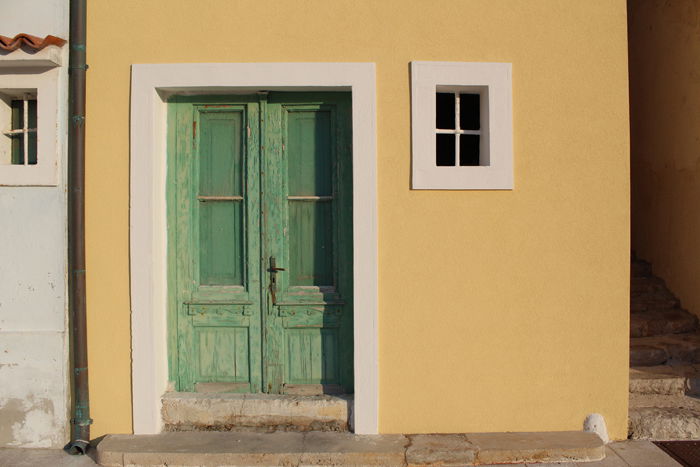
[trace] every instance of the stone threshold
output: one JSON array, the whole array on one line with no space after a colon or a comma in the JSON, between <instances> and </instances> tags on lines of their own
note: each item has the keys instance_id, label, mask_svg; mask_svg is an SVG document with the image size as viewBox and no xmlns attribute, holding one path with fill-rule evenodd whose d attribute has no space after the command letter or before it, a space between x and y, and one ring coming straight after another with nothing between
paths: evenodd
<instances>
[{"instance_id":1,"label":"stone threshold","mask_svg":"<svg viewBox=\"0 0 700 467\"><path fill-rule=\"evenodd\" d=\"M162 395L162 415L164 431L256 431L260 432L287 431L347 431L352 429L353 396L311 395L239 394L225 393L194 393L172 392Z\"/></svg>"},{"instance_id":2,"label":"stone threshold","mask_svg":"<svg viewBox=\"0 0 700 467\"><path fill-rule=\"evenodd\" d=\"M95 454L98 463L105 467L198 466L204 467L223 466L366 466L405 467L440 466L444 467L470 465L528 463L579 462L597 461L605 458L605 445L596 434L583 432L494 433L390 435L358 435L340 432L286 432L264 433L229 432L172 432L153 435L108 435L97 444Z\"/></svg>"}]
</instances>

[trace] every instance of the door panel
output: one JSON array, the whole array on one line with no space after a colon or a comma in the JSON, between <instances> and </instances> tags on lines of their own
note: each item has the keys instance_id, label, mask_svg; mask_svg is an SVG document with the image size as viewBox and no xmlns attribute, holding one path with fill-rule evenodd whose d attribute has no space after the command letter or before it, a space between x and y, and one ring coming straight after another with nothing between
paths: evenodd
<instances>
[{"instance_id":1,"label":"door panel","mask_svg":"<svg viewBox=\"0 0 700 467\"><path fill-rule=\"evenodd\" d=\"M244 250L243 245L243 210L240 202L223 201L215 202L202 202L199 206L199 285L209 286L243 285Z\"/></svg>"},{"instance_id":2,"label":"door panel","mask_svg":"<svg viewBox=\"0 0 700 467\"><path fill-rule=\"evenodd\" d=\"M171 376L178 391L299 393L352 392L352 240L350 95L342 93L271 93L252 96L175 97L170 101L169 172L168 176L170 295L171 316L170 361ZM273 257L279 270L269 269Z\"/></svg>"},{"instance_id":3,"label":"door panel","mask_svg":"<svg viewBox=\"0 0 700 467\"><path fill-rule=\"evenodd\" d=\"M288 230L289 246L289 283L290 287L299 286L330 286L334 285L333 270L333 228L332 203L327 201L289 200L289 226Z\"/></svg>"},{"instance_id":4,"label":"door panel","mask_svg":"<svg viewBox=\"0 0 700 467\"><path fill-rule=\"evenodd\" d=\"M284 362L282 369L272 366L264 377L266 387L275 392L313 393L322 392L352 392L353 385L352 362L352 185L350 117L350 94L298 96L293 94L271 93L267 103L267 113L270 125L281 128L279 137L270 133L269 137L282 139L275 159L282 161L273 168L274 160L267 158L264 185L276 187L266 192L266 205L270 206L266 224L269 252L286 271L278 273L276 302L269 301L265 331L269 341L265 344L270 355Z\"/></svg>"},{"instance_id":5,"label":"door panel","mask_svg":"<svg viewBox=\"0 0 700 467\"><path fill-rule=\"evenodd\" d=\"M170 124L175 133L169 142L175 150L170 154L169 175L169 224L170 304L176 318L169 322L178 335L170 340L171 377L180 391L261 391L261 371L260 240L259 217L249 215L260 210L258 136L249 133L249 128L259 123L259 107L256 99L246 97L224 102L207 98L176 97L170 101Z\"/></svg>"},{"instance_id":6,"label":"door panel","mask_svg":"<svg viewBox=\"0 0 700 467\"><path fill-rule=\"evenodd\" d=\"M290 196L317 195L315 196L332 195L333 187L333 176L332 172L334 163L332 145L335 139L331 133L331 112L327 110L299 108L285 106L284 110L287 122L286 141L286 154L288 158L287 175Z\"/></svg>"},{"instance_id":7,"label":"door panel","mask_svg":"<svg viewBox=\"0 0 700 467\"><path fill-rule=\"evenodd\" d=\"M243 155L245 134L244 129L244 111L207 111L199 110L199 125L201 133L200 139L199 168L199 194L203 196L226 196L243 195L244 159Z\"/></svg>"},{"instance_id":8,"label":"door panel","mask_svg":"<svg viewBox=\"0 0 700 467\"><path fill-rule=\"evenodd\" d=\"M214 379L218 381L242 381L247 382L249 378L248 327L211 326L211 327L196 327L198 349L197 354L199 358L199 377L203 379Z\"/></svg>"},{"instance_id":9,"label":"door panel","mask_svg":"<svg viewBox=\"0 0 700 467\"><path fill-rule=\"evenodd\" d=\"M198 159L199 177L198 195L199 229L199 285L243 285L243 273L245 264L243 207L242 198L244 150L244 111L218 111L214 112L200 110L199 115L199 126L200 130Z\"/></svg>"}]
</instances>

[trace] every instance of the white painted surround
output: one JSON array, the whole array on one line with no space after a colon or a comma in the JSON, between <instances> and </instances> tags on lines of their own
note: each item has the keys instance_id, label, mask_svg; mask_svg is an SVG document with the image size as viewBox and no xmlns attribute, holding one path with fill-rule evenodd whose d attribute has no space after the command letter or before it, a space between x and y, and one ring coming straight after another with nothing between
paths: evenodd
<instances>
[{"instance_id":1,"label":"white painted surround","mask_svg":"<svg viewBox=\"0 0 700 467\"><path fill-rule=\"evenodd\" d=\"M514 188L513 161L512 96L512 65L508 63L445 62L411 61L412 152L412 188L438 190L510 190ZM479 93L481 97L481 117L483 129L481 166L436 166L435 129L436 105L435 92L460 92Z\"/></svg>"},{"instance_id":2,"label":"white painted surround","mask_svg":"<svg viewBox=\"0 0 700 467\"><path fill-rule=\"evenodd\" d=\"M355 432L361 434L374 434L378 432L377 233L376 146L376 108L375 67L373 63L224 63L220 64L138 64L132 66L130 169L130 239L133 426L135 435L161 432L160 403L168 383L167 316L166 147L167 127L167 97L173 94L235 93L263 90L298 91L352 91L353 157L354 318Z\"/></svg>"}]
</instances>

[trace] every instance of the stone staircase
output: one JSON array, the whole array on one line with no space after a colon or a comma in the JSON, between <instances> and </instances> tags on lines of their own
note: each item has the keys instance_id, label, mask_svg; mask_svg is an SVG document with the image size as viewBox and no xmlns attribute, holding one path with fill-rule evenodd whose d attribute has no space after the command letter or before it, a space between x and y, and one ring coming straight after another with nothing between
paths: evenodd
<instances>
[{"instance_id":1,"label":"stone staircase","mask_svg":"<svg viewBox=\"0 0 700 467\"><path fill-rule=\"evenodd\" d=\"M697 317L682 309L679 301L666 287L663 280L653 275L650 263L633 258L631 275L630 370L629 438L636 439L669 440L674 439L700 439L700 359L700 333Z\"/></svg>"}]
</instances>

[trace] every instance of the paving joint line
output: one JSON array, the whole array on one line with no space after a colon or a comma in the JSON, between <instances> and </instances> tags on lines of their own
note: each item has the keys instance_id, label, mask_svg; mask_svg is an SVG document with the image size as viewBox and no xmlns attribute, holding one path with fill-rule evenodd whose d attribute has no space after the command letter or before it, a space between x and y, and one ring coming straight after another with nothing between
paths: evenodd
<instances>
[{"instance_id":1,"label":"paving joint line","mask_svg":"<svg viewBox=\"0 0 700 467\"><path fill-rule=\"evenodd\" d=\"M296 466L294 467L298 467L301 466L303 457L307 452L307 432L303 432L302 435L301 448L299 456L297 459Z\"/></svg>"},{"instance_id":2,"label":"paving joint line","mask_svg":"<svg viewBox=\"0 0 700 467\"><path fill-rule=\"evenodd\" d=\"M404 445L403 449L404 453L404 466L407 467L408 465L407 453L408 449L412 446L413 442L412 435L406 434L405 433L405 437L408 441L408 443Z\"/></svg>"},{"instance_id":3,"label":"paving joint line","mask_svg":"<svg viewBox=\"0 0 700 467\"><path fill-rule=\"evenodd\" d=\"M480 450L477 444L470 441L467 433L461 433L461 435L464 439L465 443L470 446L474 451L474 465L478 465L477 464L479 457Z\"/></svg>"}]
</instances>

